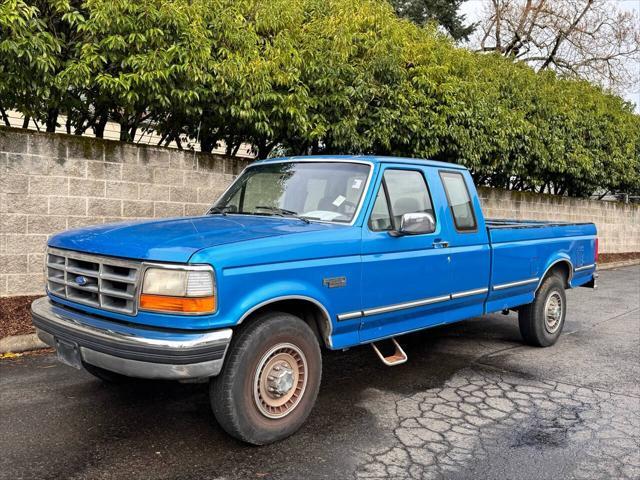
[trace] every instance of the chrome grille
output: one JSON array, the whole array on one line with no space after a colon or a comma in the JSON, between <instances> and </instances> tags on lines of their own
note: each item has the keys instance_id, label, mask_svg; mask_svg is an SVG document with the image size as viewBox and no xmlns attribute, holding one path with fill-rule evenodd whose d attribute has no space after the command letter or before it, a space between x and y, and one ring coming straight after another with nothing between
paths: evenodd
<instances>
[{"instance_id":1,"label":"chrome grille","mask_svg":"<svg viewBox=\"0 0 640 480\"><path fill-rule=\"evenodd\" d=\"M141 267L141 263L108 257L56 249L48 249L46 259L47 289L52 294L70 301L102 309L132 315L137 312L137 289Z\"/></svg>"}]
</instances>

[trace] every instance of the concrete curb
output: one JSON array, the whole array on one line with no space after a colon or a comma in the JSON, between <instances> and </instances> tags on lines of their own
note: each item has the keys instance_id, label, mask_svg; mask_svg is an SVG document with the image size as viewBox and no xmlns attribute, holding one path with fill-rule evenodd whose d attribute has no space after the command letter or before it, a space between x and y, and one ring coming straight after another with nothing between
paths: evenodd
<instances>
[{"instance_id":1,"label":"concrete curb","mask_svg":"<svg viewBox=\"0 0 640 480\"><path fill-rule=\"evenodd\" d=\"M50 347L38 338L37 334L33 333L33 334L11 336L0 339L0 354L9 353L18 353L33 350L38 350Z\"/></svg>"},{"instance_id":2,"label":"concrete curb","mask_svg":"<svg viewBox=\"0 0 640 480\"><path fill-rule=\"evenodd\" d=\"M636 265L640 265L640 259L632 259L630 260L626 260L615 262L610 262L602 264L598 264L597 270L604 270L621 267L628 266Z\"/></svg>"}]
</instances>

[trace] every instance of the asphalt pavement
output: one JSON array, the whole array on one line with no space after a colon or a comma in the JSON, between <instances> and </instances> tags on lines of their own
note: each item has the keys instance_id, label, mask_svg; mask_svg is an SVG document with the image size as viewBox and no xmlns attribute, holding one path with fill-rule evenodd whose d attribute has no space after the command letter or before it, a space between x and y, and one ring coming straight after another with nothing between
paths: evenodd
<instances>
[{"instance_id":1,"label":"asphalt pavement","mask_svg":"<svg viewBox=\"0 0 640 480\"><path fill-rule=\"evenodd\" d=\"M400 338L410 358L406 364L391 368L382 365L368 346L341 352L325 352L323 378L318 403L301 432L280 443L264 447L250 447L228 437L217 425L209 408L206 385L140 381L128 386L105 385L85 372L58 364L51 353L0 361L0 479L339 479L402 478L493 479L567 479L640 478L640 266L602 271L598 291L582 288L567 292L568 312L564 333L556 345L545 350L522 345L515 314L488 316Z\"/></svg>"}]
</instances>

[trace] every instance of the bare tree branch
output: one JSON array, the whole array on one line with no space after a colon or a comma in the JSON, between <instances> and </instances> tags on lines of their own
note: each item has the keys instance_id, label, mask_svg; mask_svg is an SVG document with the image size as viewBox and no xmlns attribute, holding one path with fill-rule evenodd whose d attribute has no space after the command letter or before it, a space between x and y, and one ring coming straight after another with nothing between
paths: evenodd
<instances>
[{"instance_id":1,"label":"bare tree branch","mask_svg":"<svg viewBox=\"0 0 640 480\"><path fill-rule=\"evenodd\" d=\"M640 85L636 66L640 61L640 19L637 13L620 10L614 0L487 0L481 22L475 37L472 41L478 51L496 51L504 55L527 63L537 70L552 69L562 75L587 79L618 91Z\"/></svg>"},{"instance_id":2,"label":"bare tree branch","mask_svg":"<svg viewBox=\"0 0 640 480\"><path fill-rule=\"evenodd\" d=\"M576 19L571 23L569 27L566 31L561 29L558 34L551 50L547 58L543 63L540 68L541 70L547 68L554 60L555 55L558 53L558 50L563 41L570 36L582 19L587 12L593 4L593 0L587 0L587 1L583 9Z\"/></svg>"}]
</instances>

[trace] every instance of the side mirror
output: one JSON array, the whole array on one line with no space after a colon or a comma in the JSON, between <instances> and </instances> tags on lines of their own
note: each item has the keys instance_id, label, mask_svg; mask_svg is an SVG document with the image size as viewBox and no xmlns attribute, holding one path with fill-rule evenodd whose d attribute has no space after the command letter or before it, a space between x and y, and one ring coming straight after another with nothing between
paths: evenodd
<instances>
[{"instance_id":1,"label":"side mirror","mask_svg":"<svg viewBox=\"0 0 640 480\"><path fill-rule=\"evenodd\" d=\"M413 213L407 213L402 215L399 229L395 234L404 235L409 235L426 234L435 232L435 220L431 214L422 212L417 212Z\"/></svg>"}]
</instances>

